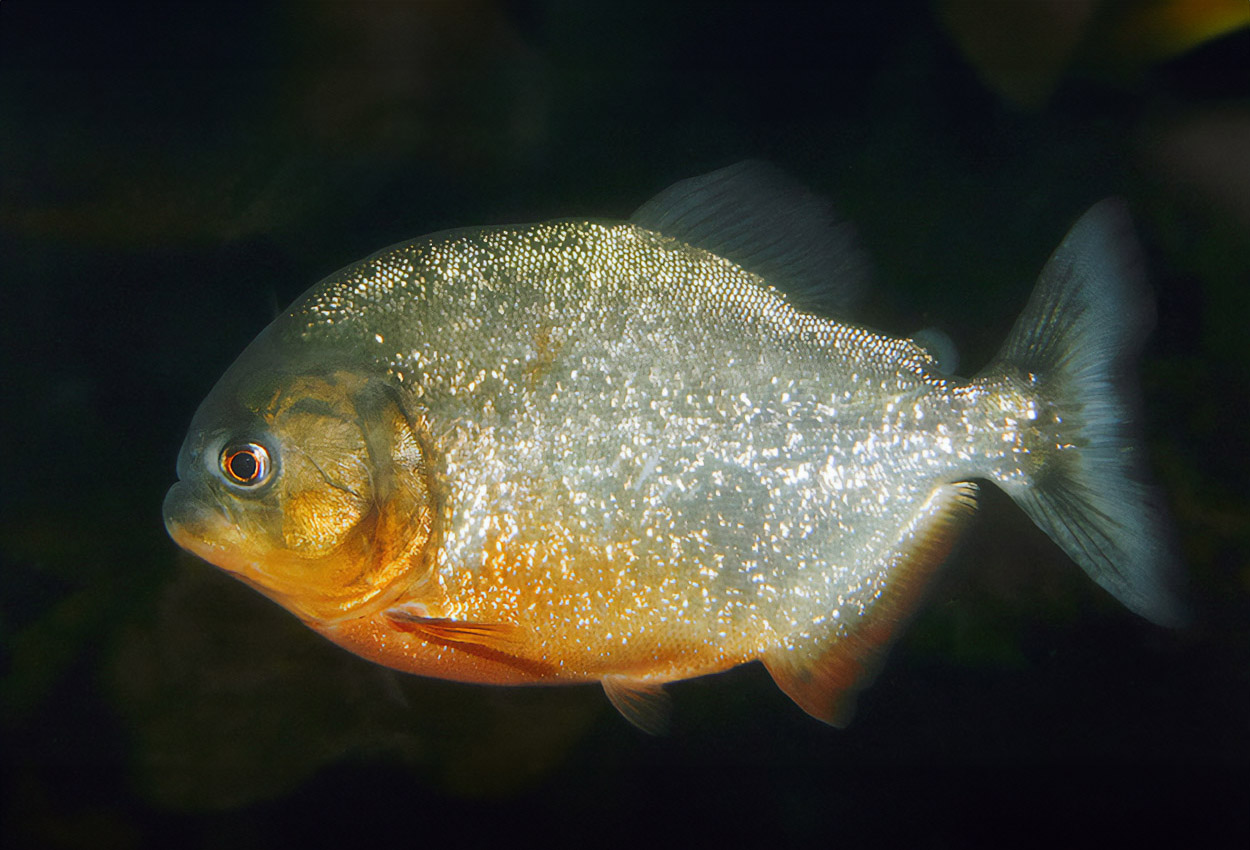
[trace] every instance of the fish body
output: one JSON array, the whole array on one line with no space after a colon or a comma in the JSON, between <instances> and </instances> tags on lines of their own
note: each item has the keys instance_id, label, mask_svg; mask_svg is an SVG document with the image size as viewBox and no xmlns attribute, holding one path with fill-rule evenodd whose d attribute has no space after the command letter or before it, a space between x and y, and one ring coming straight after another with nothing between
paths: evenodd
<instances>
[{"instance_id":1,"label":"fish body","mask_svg":"<svg viewBox=\"0 0 1250 850\"><path fill-rule=\"evenodd\" d=\"M270 325L234 364L195 415L165 507L165 521L176 542L271 596L329 639L373 661L421 675L495 684L600 681L616 706L642 728L657 729L659 685L762 659L780 686L814 717L844 723L860 686L974 506L977 479L1002 486L1096 579L1131 608L1162 623L1176 620L1164 520L1125 427L1133 400L1125 371L1150 318L1121 208L1106 203L1085 216L1056 253L998 361L971 379L955 378L924 345L806 311L771 278L819 279L847 248L830 221L786 223L824 215L806 196L763 167L744 164L674 186L625 223L576 220L444 232L386 249L320 282Z\"/></svg>"}]
</instances>

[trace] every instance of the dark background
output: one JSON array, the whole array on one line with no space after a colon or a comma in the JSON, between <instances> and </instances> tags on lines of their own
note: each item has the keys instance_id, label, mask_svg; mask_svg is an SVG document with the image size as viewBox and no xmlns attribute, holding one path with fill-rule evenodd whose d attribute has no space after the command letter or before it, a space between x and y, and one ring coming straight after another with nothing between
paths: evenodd
<instances>
[{"instance_id":1,"label":"dark background","mask_svg":"<svg viewBox=\"0 0 1250 850\"><path fill-rule=\"evenodd\" d=\"M986 841L1246 846L1250 839L1250 595L1246 331L1250 302L1250 41L1243 4L1062 0L825 3L531 2L73 4L11 1L0 7L0 728L0 843L7 847L270 847L305 842L624 844L965 846ZM258 595L178 551L162 530L159 509L190 414L217 377L278 309L320 277L387 244L446 227L582 215L622 218L668 183L746 158L770 159L833 200L857 227L876 274L864 320L897 334L938 326L958 342L967 374L991 357L1065 228L1098 198L1120 193L1134 210L1159 298L1159 320L1142 365L1149 453L1172 507L1198 616L1191 630L1164 631L1119 608L995 491L845 732L809 720L754 666L673 686L674 731L648 739L617 717L597 688L492 690L383 672L329 645Z\"/></svg>"}]
</instances>

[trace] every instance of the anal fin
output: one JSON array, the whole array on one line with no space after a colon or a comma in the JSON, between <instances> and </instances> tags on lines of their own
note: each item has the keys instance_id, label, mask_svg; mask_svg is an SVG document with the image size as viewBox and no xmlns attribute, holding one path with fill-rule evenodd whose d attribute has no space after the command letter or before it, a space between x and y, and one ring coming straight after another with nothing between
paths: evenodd
<instances>
[{"instance_id":1,"label":"anal fin","mask_svg":"<svg viewBox=\"0 0 1250 850\"><path fill-rule=\"evenodd\" d=\"M807 647L776 650L761 658L777 685L808 714L834 726L843 728L852 718L857 694L871 683L899 626L914 612L934 571L946 559L962 527L975 511L977 486L969 481L942 485L931 494L911 524L907 525L894 548L879 566L887 576L885 590L866 615L845 634L832 635Z\"/></svg>"},{"instance_id":2,"label":"anal fin","mask_svg":"<svg viewBox=\"0 0 1250 850\"><path fill-rule=\"evenodd\" d=\"M651 735L659 735L667 732L671 707L667 693L663 690L662 685L643 682L620 675L607 675L601 680L605 693L612 705L634 726Z\"/></svg>"}]
</instances>

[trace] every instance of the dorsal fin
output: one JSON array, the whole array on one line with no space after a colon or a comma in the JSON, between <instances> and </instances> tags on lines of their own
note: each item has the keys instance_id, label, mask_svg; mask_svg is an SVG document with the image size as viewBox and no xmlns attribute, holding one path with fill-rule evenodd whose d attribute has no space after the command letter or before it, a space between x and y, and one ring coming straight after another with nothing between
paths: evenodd
<instances>
[{"instance_id":1,"label":"dorsal fin","mask_svg":"<svg viewBox=\"0 0 1250 850\"><path fill-rule=\"evenodd\" d=\"M837 219L830 204L773 166L757 161L743 161L710 173L675 183L639 208L630 219L636 225L685 242L731 260L787 294L798 307L846 317L865 286L866 268L851 226Z\"/></svg>"},{"instance_id":2,"label":"dorsal fin","mask_svg":"<svg viewBox=\"0 0 1250 850\"><path fill-rule=\"evenodd\" d=\"M778 686L810 715L839 728L850 722L858 693L872 681L901 622L913 613L934 570L945 560L963 524L975 511L976 484L967 482L942 485L928 498L916 521L904 533L899 547L888 555L881 568L890 572L886 591L849 633L802 648L774 651L761 659Z\"/></svg>"}]
</instances>

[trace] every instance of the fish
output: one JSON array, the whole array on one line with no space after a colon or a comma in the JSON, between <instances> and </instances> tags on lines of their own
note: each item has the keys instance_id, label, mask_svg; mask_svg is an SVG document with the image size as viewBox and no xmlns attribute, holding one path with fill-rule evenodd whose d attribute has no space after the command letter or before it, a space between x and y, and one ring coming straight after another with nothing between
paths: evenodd
<instances>
[{"instance_id":1,"label":"fish","mask_svg":"<svg viewBox=\"0 0 1250 850\"><path fill-rule=\"evenodd\" d=\"M612 705L644 732L665 730L670 712L664 685L760 661L783 692L812 717L840 727L975 510L980 486L997 485L1098 584L1135 613L1167 627L1186 620L1165 500L1149 474L1135 424L1140 401L1132 371L1155 315L1125 202L1101 201L1077 221L1051 257L996 359L969 379L955 376L942 344L880 333L852 321L866 266L853 236L825 201L773 166L747 161L672 185L624 221L574 219L443 231L384 249L323 279L268 325L231 365L194 414L162 511L175 543L271 598L325 638L372 662L422 676L495 685L600 683Z\"/></svg>"}]
</instances>

